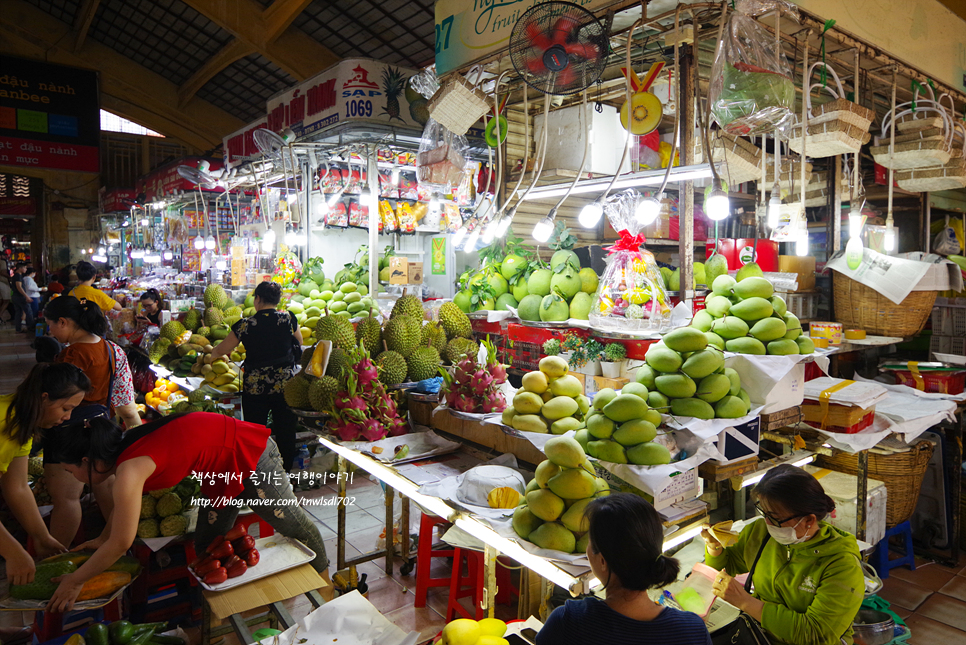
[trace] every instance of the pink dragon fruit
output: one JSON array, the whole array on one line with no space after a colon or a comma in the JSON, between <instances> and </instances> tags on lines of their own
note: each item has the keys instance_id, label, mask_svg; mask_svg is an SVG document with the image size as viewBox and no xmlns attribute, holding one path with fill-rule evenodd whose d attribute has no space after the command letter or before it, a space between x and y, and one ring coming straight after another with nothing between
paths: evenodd
<instances>
[{"instance_id":1,"label":"pink dragon fruit","mask_svg":"<svg viewBox=\"0 0 966 645\"><path fill-rule=\"evenodd\" d=\"M469 358L465 358L457 364L455 371L455 379L457 383L467 383L470 379L477 368L475 361Z\"/></svg>"},{"instance_id":2,"label":"pink dragon fruit","mask_svg":"<svg viewBox=\"0 0 966 645\"><path fill-rule=\"evenodd\" d=\"M469 382L470 388L473 393L478 396L482 396L487 390L493 382L493 377L488 373L482 370L480 370L474 373Z\"/></svg>"},{"instance_id":3,"label":"pink dragon fruit","mask_svg":"<svg viewBox=\"0 0 966 645\"><path fill-rule=\"evenodd\" d=\"M335 422L334 429L341 441L354 441L358 439L363 429L360 425L341 418L338 418Z\"/></svg>"},{"instance_id":4,"label":"pink dragon fruit","mask_svg":"<svg viewBox=\"0 0 966 645\"><path fill-rule=\"evenodd\" d=\"M501 412L505 409L505 401L503 396L499 391L492 390L486 394L482 404L482 409L484 413Z\"/></svg>"},{"instance_id":5,"label":"pink dragon fruit","mask_svg":"<svg viewBox=\"0 0 966 645\"><path fill-rule=\"evenodd\" d=\"M376 367L369 358L365 358L354 365L354 370L357 377L359 385L363 387L367 386L371 383L378 380L378 373Z\"/></svg>"},{"instance_id":6,"label":"pink dragon fruit","mask_svg":"<svg viewBox=\"0 0 966 645\"><path fill-rule=\"evenodd\" d=\"M500 384L506 382L507 378L506 366L498 362L491 362L487 364L487 369L492 376L495 383Z\"/></svg>"},{"instance_id":7,"label":"pink dragon fruit","mask_svg":"<svg viewBox=\"0 0 966 645\"><path fill-rule=\"evenodd\" d=\"M396 416L389 427L389 436L399 436L405 434L409 431L409 426L407 422Z\"/></svg>"},{"instance_id":8,"label":"pink dragon fruit","mask_svg":"<svg viewBox=\"0 0 966 645\"><path fill-rule=\"evenodd\" d=\"M366 441L377 441L384 438L387 434L387 430L382 423L375 419L369 419L363 423L361 432Z\"/></svg>"}]
</instances>

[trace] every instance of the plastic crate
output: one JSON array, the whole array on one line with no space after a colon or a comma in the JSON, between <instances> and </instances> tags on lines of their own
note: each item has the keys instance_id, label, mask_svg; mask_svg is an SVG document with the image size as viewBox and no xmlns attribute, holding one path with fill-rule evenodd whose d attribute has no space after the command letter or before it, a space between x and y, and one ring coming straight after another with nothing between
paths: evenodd
<instances>
[{"instance_id":1,"label":"plastic crate","mask_svg":"<svg viewBox=\"0 0 966 645\"><path fill-rule=\"evenodd\" d=\"M787 311L795 315L800 321L805 322L818 319L818 310L821 293L817 292L779 292L778 295L784 299L786 303Z\"/></svg>"},{"instance_id":2,"label":"plastic crate","mask_svg":"<svg viewBox=\"0 0 966 645\"><path fill-rule=\"evenodd\" d=\"M934 353L938 353L951 354L951 337L939 335L938 331L935 330L930 340L930 351Z\"/></svg>"},{"instance_id":3,"label":"plastic crate","mask_svg":"<svg viewBox=\"0 0 966 645\"><path fill-rule=\"evenodd\" d=\"M958 338L966 337L966 308L958 307L937 307L933 309L932 318L932 323L933 333L936 334Z\"/></svg>"},{"instance_id":4,"label":"plastic crate","mask_svg":"<svg viewBox=\"0 0 966 645\"><path fill-rule=\"evenodd\" d=\"M961 372L920 372L925 392L949 394L960 394L966 390L966 371ZM916 388L917 384L910 371L894 371L893 375L897 384Z\"/></svg>"},{"instance_id":5,"label":"plastic crate","mask_svg":"<svg viewBox=\"0 0 966 645\"><path fill-rule=\"evenodd\" d=\"M944 353L949 353L955 355L966 356L966 337L953 337L949 339L949 351Z\"/></svg>"}]
</instances>

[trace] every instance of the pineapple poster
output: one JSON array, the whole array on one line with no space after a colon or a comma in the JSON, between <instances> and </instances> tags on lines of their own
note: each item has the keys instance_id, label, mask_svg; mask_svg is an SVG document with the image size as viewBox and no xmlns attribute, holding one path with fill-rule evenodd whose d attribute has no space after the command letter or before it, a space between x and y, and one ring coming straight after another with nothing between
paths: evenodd
<instances>
[{"instance_id":1,"label":"pineapple poster","mask_svg":"<svg viewBox=\"0 0 966 645\"><path fill-rule=\"evenodd\" d=\"M409 87L408 80L417 71L369 59L346 59L298 85L269 99L267 106L267 128L277 132L290 127L299 138L338 124L349 122L373 122L421 130L428 117L427 100Z\"/></svg>"}]
</instances>

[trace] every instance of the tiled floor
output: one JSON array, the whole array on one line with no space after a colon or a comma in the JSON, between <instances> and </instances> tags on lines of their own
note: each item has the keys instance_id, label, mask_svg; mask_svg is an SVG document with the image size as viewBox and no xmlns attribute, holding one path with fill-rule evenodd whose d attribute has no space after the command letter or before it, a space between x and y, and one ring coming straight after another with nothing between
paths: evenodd
<instances>
[{"instance_id":1,"label":"tiled floor","mask_svg":"<svg viewBox=\"0 0 966 645\"><path fill-rule=\"evenodd\" d=\"M30 346L31 336L24 333L17 334L9 322L0 326L0 393L4 394L13 392L35 363L35 352Z\"/></svg>"},{"instance_id":2,"label":"tiled floor","mask_svg":"<svg viewBox=\"0 0 966 645\"><path fill-rule=\"evenodd\" d=\"M891 603L893 610L905 621L912 631L909 645L931 645L935 643L966 643L966 554L963 554L956 568L950 568L918 558L916 570L900 567L892 570L879 595Z\"/></svg>"}]
</instances>

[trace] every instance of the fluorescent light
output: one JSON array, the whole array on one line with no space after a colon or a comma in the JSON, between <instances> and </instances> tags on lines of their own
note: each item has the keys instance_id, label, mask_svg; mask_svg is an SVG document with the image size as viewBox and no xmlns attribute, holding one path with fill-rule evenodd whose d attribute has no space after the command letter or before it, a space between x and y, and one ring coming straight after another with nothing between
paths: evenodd
<instances>
[{"instance_id":1,"label":"fluorescent light","mask_svg":"<svg viewBox=\"0 0 966 645\"><path fill-rule=\"evenodd\" d=\"M146 226L150 223L149 222L147 218L142 218L140 221L140 225L142 226Z\"/></svg>"},{"instance_id":2,"label":"fluorescent light","mask_svg":"<svg viewBox=\"0 0 966 645\"><path fill-rule=\"evenodd\" d=\"M884 236L884 249L888 254L894 251L896 247L896 231L892 214L890 212L887 218L886 225L886 230Z\"/></svg>"},{"instance_id":3,"label":"fluorescent light","mask_svg":"<svg viewBox=\"0 0 966 645\"><path fill-rule=\"evenodd\" d=\"M100 255L103 256L106 252L104 247L102 246L100 246L97 251L99 256Z\"/></svg>"},{"instance_id":4,"label":"fluorescent light","mask_svg":"<svg viewBox=\"0 0 966 645\"><path fill-rule=\"evenodd\" d=\"M96 262L106 262L107 260L106 256L100 255L92 255L91 259Z\"/></svg>"},{"instance_id":5,"label":"fluorescent light","mask_svg":"<svg viewBox=\"0 0 966 645\"><path fill-rule=\"evenodd\" d=\"M486 226L482 238L484 245L489 245L495 237L497 231L500 227L499 221L493 218Z\"/></svg>"},{"instance_id":6,"label":"fluorescent light","mask_svg":"<svg viewBox=\"0 0 966 645\"><path fill-rule=\"evenodd\" d=\"M767 472L779 464L776 464L755 473L755 474L748 478L743 480L741 486L742 488L754 485L761 481L761 480ZM801 467L809 463L813 462L816 458L814 454L809 454L809 455L794 462L790 462L792 466Z\"/></svg>"},{"instance_id":7,"label":"fluorescent light","mask_svg":"<svg viewBox=\"0 0 966 645\"><path fill-rule=\"evenodd\" d=\"M225 270L227 266L226 262L223 260L218 260L215 265L217 270Z\"/></svg>"},{"instance_id":8,"label":"fluorescent light","mask_svg":"<svg viewBox=\"0 0 966 645\"><path fill-rule=\"evenodd\" d=\"M850 211L849 220L849 234L850 238L858 238L861 234L863 222L863 216L859 208L855 207Z\"/></svg>"},{"instance_id":9,"label":"fluorescent light","mask_svg":"<svg viewBox=\"0 0 966 645\"><path fill-rule=\"evenodd\" d=\"M398 166L393 166L391 174L391 183L394 185L398 185L399 181L399 176L400 170Z\"/></svg>"},{"instance_id":10,"label":"fluorescent light","mask_svg":"<svg viewBox=\"0 0 966 645\"><path fill-rule=\"evenodd\" d=\"M773 188L767 210L767 224L768 228L773 229L777 228L780 222L781 208L781 202L780 191ZM776 184L775 188L779 187Z\"/></svg>"},{"instance_id":11,"label":"fluorescent light","mask_svg":"<svg viewBox=\"0 0 966 645\"><path fill-rule=\"evenodd\" d=\"M464 251L474 251L481 232L482 224L478 222L476 226L473 230L469 235L463 248Z\"/></svg>"},{"instance_id":12,"label":"fluorescent light","mask_svg":"<svg viewBox=\"0 0 966 645\"><path fill-rule=\"evenodd\" d=\"M438 212L440 208L440 203L439 196L434 193L431 197L429 204L429 210L432 212Z\"/></svg>"},{"instance_id":13,"label":"fluorescent light","mask_svg":"<svg viewBox=\"0 0 966 645\"><path fill-rule=\"evenodd\" d=\"M809 239L807 229L797 238L796 244L796 256L803 257L808 255Z\"/></svg>"},{"instance_id":14,"label":"fluorescent light","mask_svg":"<svg viewBox=\"0 0 966 645\"><path fill-rule=\"evenodd\" d=\"M683 531L675 533L667 540L662 544L662 552L666 552L675 547L699 535L704 525L703 521Z\"/></svg>"},{"instance_id":15,"label":"fluorescent light","mask_svg":"<svg viewBox=\"0 0 966 645\"><path fill-rule=\"evenodd\" d=\"M616 191L622 189L653 185L660 185L663 181L666 169L659 169L629 174L615 182L612 190ZM712 177L712 171L709 165L691 165L673 169L668 182L675 182ZM525 200L546 199L563 196L570 190L569 186L548 186L534 188L526 195ZM571 194L583 194L603 191L610 184L611 178L599 178L580 182L573 188ZM522 195L525 191L521 189L516 192Z\"/></svg>"},{"instance_id":16,"label":"fluorescent light","mask_svg":"<svg viewBox=\"0 0 966 645\"><path fill-rule=\"evenodd\" d=\"M467 233L467 227L465 224L455 232L452 239L453 248L455 249L460 246Z\"/></svg>"},{"instance_id":17,"label":"fluorescent light","mask_svg":"<svg viewBox=\"0 0 966 645\"><path fill-rule=\"evenodd\" d=\"M163 254L163 259L166 260L172 260L173 258L173 254L170 250L166 250Z\"/></svg>"}]
</instances>

